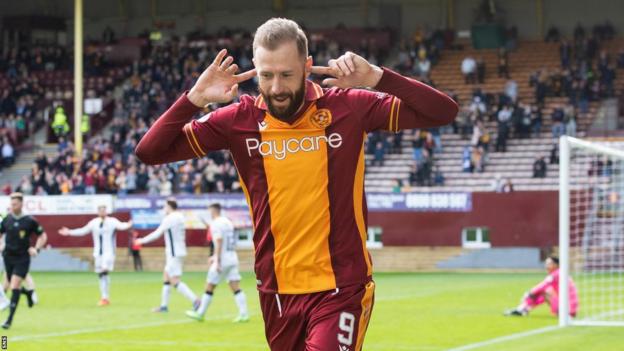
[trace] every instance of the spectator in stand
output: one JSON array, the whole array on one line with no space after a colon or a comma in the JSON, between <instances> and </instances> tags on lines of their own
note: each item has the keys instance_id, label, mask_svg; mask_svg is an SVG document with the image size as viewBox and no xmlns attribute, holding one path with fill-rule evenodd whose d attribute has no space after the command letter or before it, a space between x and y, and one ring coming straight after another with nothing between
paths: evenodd
<instances>
[{"instance_id":1,"label":"spectator in stand","mask_svg":"<svg viewBox=\"0 0 624 351\"><path fill-rule=\"evenodd\" d=\"M549 28L545 37L545 41L548 42L558 42L560 39L560 34L559 29L553 26Z\"/></svg>"},{"instance_id":2,"label":"spectator in stand","mask_svg":"<svg viewBox=\"0 0 624 351\"><path fill-rule=\"evenodd\" d=\"M532 133L534 133L535 137L540 137L543 120L542 113L538 106L535 104L531 104L530 112L531 114L530 119L531 117L531 125Z\"/></svg>"},{"instance_id":3,"label":"spectator in stand","mask_svg":"<svg viewBox=\"0 0 624 351\"><path fill-rule=\"evenodd\" d=\"M503 183L502 191L500 192L506 193L510 193L514 191L514 188L511 178L507 178L504 184Z\"/></svg>"},{"instance_id":4,"label":"spectator in stand","mask_svg":"<svg viewBox=\"0 0 624 351\"><path fill-rule=\"evenodd\" d=\"M473 147L471 157L472 171L481 173L485 171L485 166L486 162L485 153L482 147Z\"/></svg>"},{"instance_id":5,"label":"spectator in stand","mask_svg":"<svg viewBox=\"0 0 624 351\"><path fill-rule=\"evenodd\" d=\"M502 191L504 184L502 177L500 173L495 174L495 178L492 182L491 187L492 191L499 193L502 192Z\"/></svg>"},{"instance_id":6,"label":"spectator in stand","mask_svg":"<svg viewBox=\"0 0 624 351\"><path fill-rule=\"evenodd\" d=\"M550 152L550 164L553 164L558 165L559 163L559 144L558 142L554 142Z\"/></svg>"},{"instance_id":7,"label":"spectator in stand","mask_svg":"<svg viewBox=\"0 0 624 351\"><path fill-rule=\"evenodd\" d=\"M533 167L533 178L544 178L546 177L547 167L544 157L540 157L534 162Z\"/></svg>"},{"instance_id":8,"label":"spectator in stand","mask_svg":"<svg viewBox=\"0 0 624 351\"><path fill-rule=\"evenodd\" d=\"M382 166L384 161L385 151L384 145L382 141L378 141L375 145L373 165Z\"/></svg>"},{"instance_id":9,"label":"spectator in stand","mask_svg":"<svg viewBox=\"0 0 624 351\"><path fill-rule=\"evenodd\" d=\"M506 96L510 99L513 104L515 104L517 100L518 94L518 85L515 80L509 79L508 79L505 85L504 91Z\"/></svg>"},{"instance_id":10,"label":"spectator in stand","mask_svg":"<svg viewBox=\"0 0 624 351\"><path fill-rule=\"evenodd\" d=\"M483 84L485 80L486 70L486 64L484 59L483 56L480 56L476 63L477 75L477 80L479 84Z\"/></svg>"},{"instance_id":11,"label":"spectator in stand","mask_svg":"<svg viewBox=\"0 0 624 351\"><path fill-rule=\"evenodd\" d=\"M499 78L503 77L507 79L510 79L509 70L509 66L507 50L503 47L500 47L498 53L498 76Z\"/></svg>"},{"instance_id":12,"label":"spectator in stand","mask_svg":"<svg viewBox=\"0 0 624 351\"><path fill-rule=\"evenodd\" d=\"M558 139L561 135L565 134L564 116L564 112L561 105L557 105L553 111L551 116L552 124L552 135L554 139Z\"/></svg>"},{"instance_id":13,"label":"spectator in stand","mask_svg":"<svg viewBox=\"0 0 624 351\"><path fill-rule=\"evenodd\" d=\"M472 172L471 150L471 146L465 146L462 153L462 170L467 173Z\"/></svg>"},{"instance_id":14,"label":"spectator in stand","mask_svg":"<svg viewBox=\"0 0 624 351\"><path fill-rule=\"evenodd\" d=\"M617 68L621 69L624 68L624 48L620 48L619 52L618 50L617 63Z\"/></svg>"},{"instance_id":15,"label":"spectator in stand","mask_svg":"<svg viewBox=\"0 0 624 351\"><path fill-rule=\"evenodd\" d=\"M445 182L445 178L439 166L437 164L435 167L434 177L433 181L435 186L443 186Z\"/></svg>"},{"instance_id":16,"label":"spectator in stand","mask_svg":"<svg viewBox=\"0 0 624 351\"><path fill-rule=\"evenodd\" d=\"M518 125L518 131L517 131L519 138L523 139L525 138L529 138L531 133L532 122L531 115L531 106L527 104L519 103L518 106L517 111L519 111L519 117L520 119Z\"/></svg>"},{"instance_id":17,"label":"spectator in stand","mask_svg":"<svg viewBox=\"0 0 624 351\"><path fill-rule=\"evenodd\" d=\"M572 51L572 48L570 44L567 40L563 39L561 42L559 50L560 55L561 67L562 68L569 68Z\"/></svg>"},{"instance_id":18,"label":"spectator in stand","mask_svg":"<svg viewBox=\"0 0 624 351\"><path fill-rule=\"evenodd\" d=\"M505 105L498 113L497 118L498 122L498 126L497 128L498 132L496 146L495 148L496 152L506 152L507 140L509 136L511 122L511 118L513 113L513 109L509 105Z\"/></svg>"},{"instance_id":19,"label":"spectator in stand","mask_svg":"<svg viewBox=\"0 0 624 351\"><path fill-rule=\"evenodd\" d=\"M422 59L419 58L417 61L416 68L416 73L420 80L429 80L430 73L431 69L431 64L430 60L426 57Z\"/></svg>"},{"instance_id":20,"label":"spectator in stand","mask_svg":"<svg viewBox=\"0 0 624 351\"><path fill-rule=\"evenodd\" d=\"M570 105L566 105L564 109L564 116L565 134L569 136L575 137L576 135L577 126L576 119L576 110L574 106Z\"/></svg>"},{"instance_id":21,"label":"spectator in stand","mask_svg":"<svg viewBox=\"0 0 624 351\"><path fill-rule=\"evenodd\" d=\"M467 84L474 84L476 81L476 64L477 66L475 59L469 56L464 58L461 64L461 71L464 77L466 85Z\"/></svg>"},{"instance_id":22,"label":"spectator in stand","mask_svg":"<svg viewBox=\"0 0 624 351\"><path fill-rule=\"evenodd\" d=\"M2 163L0 166L0 170L4 167L10 167L15 161L15 150L8 137L4 137L2 141L1 153L2 157Z\"/></svg>"}]
</instances>

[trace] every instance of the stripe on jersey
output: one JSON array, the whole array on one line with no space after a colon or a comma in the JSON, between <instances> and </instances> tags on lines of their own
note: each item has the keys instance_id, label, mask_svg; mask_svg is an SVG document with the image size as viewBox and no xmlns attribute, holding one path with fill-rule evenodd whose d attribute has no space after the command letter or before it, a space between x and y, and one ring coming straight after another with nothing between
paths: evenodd
<instances>
[{"instance_id":1,"label":"stripe on jersey","mask_svg":"<svg viewBox=\"0 0 624 351\"><path fill-rule=\"evenodd\" d=\"M332 266L328 239L330 232L329 196L327 191L328 173L327 144L320 142L317 150L306 152L301 151L290 153L283 160L270 156L264 157L263 161L268 189L268 199L271 212L271 229L274 239L274 269L280 293L290 294L305 293L335 289L336 283ZM290 139L296 138L325 136L325 131L314 127L308 120L316 110L316 106L312 105L295 125L286 125L267 114L265 120L268 124L268 128L260 132L262 141L273 142L280 145Z\"/></svg>"},{"instance_id":2,"label":"stripe on jersey","mask_svg":"<svg viewBox=\"0 0 624 351\"><path fill-rule=\"evenodd\" d=\"M364 197L364 173L365 167L364 144L362 144L354 179L353 190L353 203L354 213L361 240L362 249L367 268L367 274L368 276L372 275L372 266L370 257L366 245L366 239L367 235L365 217L363 205ZM364 139L367 137L364 134Z\"/></svg>"},{"instance_id":3,"label":"stripe on jersey","mask_svg":"<svg viewBox=\"0 0 624 351\"><path fill-rule=\"evenodd\" d=\"M175 251L173 239L172 233L171 229L168 229L168 235L170 244L171 252L172 257L175 257Z\"/></svg>"},{"instance_id":4,"label":"stripe on jersey","mask_svg":"<svg viewBox=\"0 0 624 351\"><path fill-rule=\"evenodd\" d=\"M190 123L189 123L184 126L183 130L185 133L187 139L191 148L195 154L199 157L205 156L206 153L203 150L198 142L194 132Z\"/></svg>"},{"instance_id":5,"label":"stripe on jersey","mask_svg":"<svg viewBox=\"0 0 624 351\"><path fill-rule=\"evenodd\" d=\"M394 120L395 122L394 132L398 132L399 130L399 113L401 104L401 100L396 98L397 102L395 116Z\"/></svg>"},{"instance_id":6,"label":"stripe on jersey","mask_svg":"<svg viewBox=\"0 0 624 351\"><path fill-rule=\"evenodd\" d=\"M359 317L358 330L355 349L353 350L360 351L363 345L364 337L366 333L372 311L374 296L375 285L373 281L370 281L365 287L365 292L363 297L361 301L361 313Z\"/></svg>"},{"instance_id":7,"label":"stripe on jersey","mask_svg":"<svg viewBox=\"0 0 624 351\"><path fill-rule=\"evenodd\" d=\"M393 122L395 105L396 101L396 97L393 97L392 99L390 113L389 112L388 123L388 130L391 131L393 130Z\"/></svg>"}]
</instances>

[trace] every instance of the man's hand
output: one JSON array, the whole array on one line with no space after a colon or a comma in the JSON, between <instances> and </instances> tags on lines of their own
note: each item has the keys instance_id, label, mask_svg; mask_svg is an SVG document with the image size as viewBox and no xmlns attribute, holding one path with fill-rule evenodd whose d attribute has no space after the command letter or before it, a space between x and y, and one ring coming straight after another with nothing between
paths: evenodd
<instances>
[{"instance_id":1,"label":"man's hand","mask_svg":"<svg viewBox=\"0 0 624 351\"><path fill-rule=\"evenodd\" d=\"M38 250L34 247L30 247L28 250L29 255L32 257L33 257L37 256L38 252Z\"/></svg>"},{"instance_id":2,"label":"man's hand","mask_svg":"<svg viewBox=\"0 0 624 351\"><path fill-rule=\"evenodd\" d=\"M232 64L234 60L231 56L225 57L227 54L227 50L223 49L217 55L212 63L200 76L195 84L188 93L187 97L193 104L199 107L204 107L211 103L223 103L230 102L237 94L238 84L252 78L257 74L255 69L239 74L235 74L239 68L236 64Z\"/></svg>"},{"instance_id":3,"label":"man's hand","mask_svg":"<svg viewBox=\"0 0 624 351\"><path fill-rule=\"evenodd\" d=\"M322 66L312 66L311 73L322 75L328 75L335 78L327 78L323 80L323 85L335 86L341 88L364 87L374 88L382 77L383 71L380 67L371 64L364 58L352 52L348 52L336 59L331 59L328 63L328 67Z\"/></svg>"},{"instance_id":4,"label":"man's hand","mask_svg":"<svg viewBox=\"0 0 624 351\"><path fill-rule=\"evenodd\" d=\"M63 236L67 236L71 233L69 233L69 229L67 227L63 227L59 229L58 233Z\"/></svg>"}]
</instances>

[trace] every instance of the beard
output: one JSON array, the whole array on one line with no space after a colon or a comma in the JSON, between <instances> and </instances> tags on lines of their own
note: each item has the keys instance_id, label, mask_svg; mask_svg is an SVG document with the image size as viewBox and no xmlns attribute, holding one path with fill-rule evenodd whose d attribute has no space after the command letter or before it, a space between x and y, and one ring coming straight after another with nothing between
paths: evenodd
<instances>
[{"instance_id":1,"label":"beard","mask_svg":"<svg viewBox=\"0 0 624 351\"><path fill-rule=\"evenodd\" d=\"M303 77L299 89L293 92L287 92L279 94L269 94L258 88L266 104L271 115L285 122L291 122L302 103L304 98L305 77ZM275 106L274 102L276 98L285 101L290 101L286 106Z\"/></svg>"}]
</instances>

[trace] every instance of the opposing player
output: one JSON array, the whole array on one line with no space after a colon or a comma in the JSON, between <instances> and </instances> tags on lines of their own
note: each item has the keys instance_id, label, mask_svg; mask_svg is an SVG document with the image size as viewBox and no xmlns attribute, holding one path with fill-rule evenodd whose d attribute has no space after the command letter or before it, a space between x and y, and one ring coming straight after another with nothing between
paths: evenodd
<instances>
[{"instance_id":1,"label":"opposing player","mask_svg":"<svg viewBox=\"0 0 624 351\"><path fill-rule=\"evenodd\" d=\"M185 297L191 301L194 309L198 308L199 304L197 297L187 285L180 280L183 273L183 261L187 253L185 239L185 227L183 214L177 211L177 203L175 199L170 198L165 202L164 211L166 215L158 228L147 236L137 239L137 244L141 246L156 240L165 233L165 245L166 263L163 274L163 283L160 306L153 309L153 312L168 312L169 299L172 285Z\"/></svg>"},{"instance_id":2,"label":"opposing player","mask_svg":"<svg viewBox=\"0 0 624 351\"><path fill-rule=\"evenodd\" d=\"M84 227L76 229L69 229L63 226L57 233L64 236L82 236L91 233L93 240L93 245L94 269L99 279L100 292L101 296L97 306L108 306L110 303L110 274L114 269L115 257L117 244L116 231L121 230L129 230L132 226L132 221L122 222L114 217L107 215L107 207L103 205L98 207L98 216L87 223Z\"/></svg>"},{"instance_id":3,"label":"opposing player","mask_svg":"<svg viewBox=\"0 0 624 351\"><path fill-rule=\"evenodd\" d=\"M510 316L527 316L529 312L544 303L549 304L552 315L558 315L559 301L559 262L558 258L554 256L549 256L545 262L545 267L548 273L547 277L525 294L519 306L506 312L505 315ZM570 276L568 283L569 297L569 312L572 317L575 317L578 310L578 295L574 282Z\"/></svg>"},{"instance_id":4,"label":"opposing player","mask_svg":"<svg viewBox=\"0 0 624 351\"><path fill-rule=\"evenodd\" d=\"M308 53L306 35L294 21L275 18L257 28L253 41L253 61L256 69L237 74L238 67L224 49L220 51L212 63L200 76L191 90L183 94L152 126L137 146L136 155L146 164L159 164L203 156L214 150L229 149L235 162L250 209L254 226L255 270L267 340L272 350L361 350L373 303L372 262L366 246L366 203L364 193L364 144L367 133L378 130L397 131L402 129L434 127L450 123L455 117L458 109L456 103L446 95L422 83L369 63L362 57L350 52L329 61L329 67L314 67ZM208 103L227 103L236 97L238 84L257 75L260 97L241 96L238 102L216 110L199 120L190 120ZM306 78L312 73L329 76L323 83L337 88L324 89ZM353 89L366 86L376 90Z\"/></svg>"},{"instance_id":5,"label":"opposing player","mask_svg":"<svg viewBox=\"0 0 624 351\"><path fill-rule=\"evenodd\" d=\"M221 205L216 203L209 206L209 210L211 214L210 230L214 243L214 253L210 258L210 263L205 291L201 299L201 303L198 309L185 312L187 316L201 322L212 300L214 290L222 279L226 279L234 295L234 299L239 310L239 315L234 319L234 323L247 322L249 318L245 293L240 288L240 282L241 278L238 266L239 263L236 251L236 244L237 240L233 224L226 216L222 215Z\"/></svg>"},{"instance_id":6,"label":"opposing player","mask_svg":"<svg viewBox=\"0 0 624 351\"><path fill-rule=\"evenodd\" d=\"M10 311L9 316L1 328L8 329L11 327L20 298L22 282L26 277L29 271L31 258L37 255L47 242L47 236L40 224L32 217L22 212L23 200L23 195L19 192L10 194L11 212L4 218L0 224L0 236L6 235L3 255L7 277L11 291ZM31 246L31 235L37 236L35 246Z\"/></svg>"}]
</instances>

